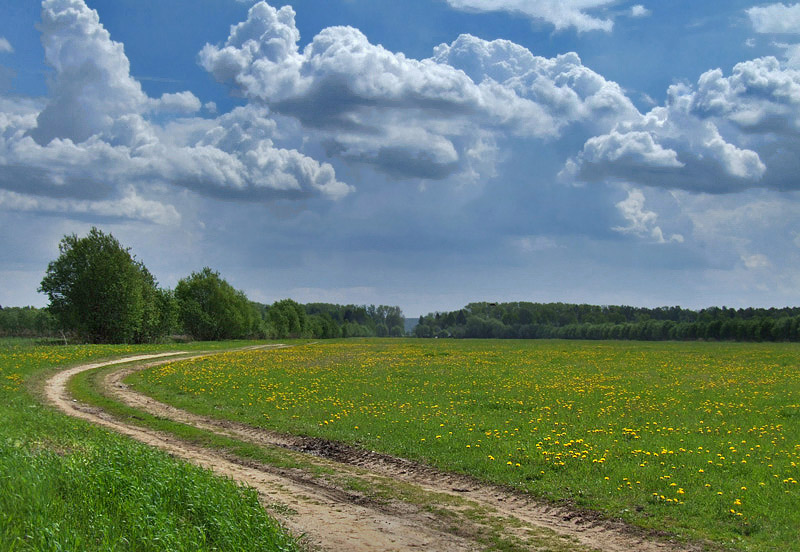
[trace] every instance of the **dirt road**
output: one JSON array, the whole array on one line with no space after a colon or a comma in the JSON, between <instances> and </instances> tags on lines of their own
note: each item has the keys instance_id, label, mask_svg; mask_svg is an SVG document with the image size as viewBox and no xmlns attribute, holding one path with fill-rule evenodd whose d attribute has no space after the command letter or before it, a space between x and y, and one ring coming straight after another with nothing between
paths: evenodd
<instances>
[{"instance_id":1,"label":"dirt road","mask_svg":"<svg viewBox=\"0 0 800 552\"><path fill-rule=\"evenodd\" d=\"M159 402L130 389L121 382L130 372L169 361L176 356L191 357L183 352L133 357L79 366L57 373L45 383L45 398L64 412L120 433L256 488L265 506L312 549L353 552L430 550L442 552L499 548L507 550L646 552L686 550L675 545L646 538L620 524L598 519L574 511L536 502L531 498L463 476L448 474L405 460L321 440L292 436L196 415ZM79 372L125 363L121 369L105 374L100 383L103 393L119 402L151 414L259 446L282 461L264 465L198 446L161 432L123 422L98 409L75 401L67 392L67 381Z\"/></svg>"}]
</instances>

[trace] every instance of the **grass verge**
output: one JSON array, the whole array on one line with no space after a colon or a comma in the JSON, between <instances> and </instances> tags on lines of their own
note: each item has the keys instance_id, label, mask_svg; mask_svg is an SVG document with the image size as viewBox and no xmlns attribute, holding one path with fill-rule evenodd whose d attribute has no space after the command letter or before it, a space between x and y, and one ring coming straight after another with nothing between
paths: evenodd
<instances>
[{"instance_id":1,"label":"grass verge","mask_svg":"<svg viewBox=\"0 0 800 552\"><path fill-rule=\"evenodd\" d=\"M297 545L260 506L256 493L204 470L175 460L162 453L42 406L32 389L54 367L62 368L82 362L139 353L208 348L209 344L142 346L67 346L41 345L29 340L4 339L0 341L0 457L0 549L12 551L88 550L184 551L239 550L281 551L298 550Z\"/></svg>"}]
</instances>

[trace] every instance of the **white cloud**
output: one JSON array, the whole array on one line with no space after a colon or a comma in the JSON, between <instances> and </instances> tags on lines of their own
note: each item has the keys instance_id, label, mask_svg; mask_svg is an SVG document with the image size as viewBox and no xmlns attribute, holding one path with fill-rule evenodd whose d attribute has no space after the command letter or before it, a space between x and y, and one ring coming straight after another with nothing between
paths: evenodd
<instances>
[{"instance_id":1,"label":"white cloud","mask_svg":"<svg viewBox=\"0 0 800 552\"><path fill-rule=\"evenodd\" d=\"M776 43L775 45L785 50L785 63L788 68L795 69L800 69L800 44L796 44Z\"/></svg>"},{"instance_id":2,"label":"white cloud","mask_svg":"<svg viewBox=\"0 0 800 552\"><path fill-rule=\"evenodd\" d=\"M253 200L322 196L337 200L353 189L337 180L332 166L318 162L293 149L282 149L274 146L275 125L265 108L245 107L214 119L171 119L170 114L189 115L202 109L201 101L191 92L167 93L156 99L148 97L131 74L122 44L113 41L95 13L81 0L44 0L41 29L47 63L54 69L49 95L43 107L21 102L2 101L0 110L0 189L5 189L4 206L76 215L123 217L160 223L175 219L176 209L143 198L144 190L153 185L170 184L213 196ZM160 125L148 118L157 112Z\"/></svg>"},{"instance_id":3,"label":"white cloud","mask_svg":"<svg viewBox=\"0 0 800 552\"><path fill-rule=\"evenodd\" d=\"M633 5L630 10L630 16L636 18L647 17L651 15L651 11L642 5Z\"/></svg>"},{"instance_id":4,"label":"white cloud","mask_svg":"<svg viewBox=\"0 0 800 552\"><path fill-rule=\"evenodd\" d=\"M550 59L538 57L519 45L501 40L489 42L464 34L451 44L439 45L430 59L415 60L370 43L359 30L348 27L333 27L322 30L301 53L297 45L300 37L291 7L276 9L261 1L250 9L247 20L233 27L224 46L206 45L200 53L201 64L219 81L228 82L251 101L267 104L273 111L296 118L304 127L313 129L331 155L371 165L393 177L440 179L456 173L468 174L475 170L474 157L477 137L485 137L487 131L545 138L557 137L569 124L581 123L609 130L617 120L635 116L638 112L616 83L610 82L583 66L579 57L573 53Z\"/></svg>"},{"instance_id":5,"label":"white cloud","mask_svg":"<svg viewBox=\"0 0 800 552\"><path fill-rule=\"evenodd\" d=\"M684 102L668 102L667 107L656 108L634 124L622 124L610 133L589 139L580 153L568 162L561 174L561 178L574 178L587 182L607 181L626 182L666 188L719 193L734 191L760 185L766 168L756 152L738 147L725 141L713 123L687 116Z\"/></svg>"},{"instance_id":6,"label":"white cloud","mask_svg":"<svg viewBox=\"0 0 800 552\"><path fill-rule=\"evenodd\" d=\"M662 244L671 242L682 243L685 238L679 234L672 234L668 239L664 237L662 229L656 224L658 217L657 213L645 209L645 197L642 191L637 189L629 189L627 198L616 204L617 209L627 222L629 226L611 228L617 232L633 235L644 238L650 238L656 243Z\"/></svg>"},{"instance_id":7,"label":"white cloud","mask_svg":"<svg viewBox=\"0 0 800 552\"><path fill-rule=\"evenodd\" d=\"M13 48L9 41L4 37L0 37L0 53L13 53L14 49Z\"/></svg>"},{"instance_id":8,"label":"white cloud","mask_svg":"<svg viewBox=\"0 0 800 552\"><path fill-rule=\"evenodd\" d=\"M615 4L617 0L447 0L451 6L458 9L474 11L504 11L521 14L530 18L547 22L555 26L556 30L563 30L569 28L575 28L578 32L596 30L611 31L613 27L613 21L608 18L594 16L589 13Z\"/></svg>"},{"instance_id":9,"label":"white cloud","mask_svg":"<svg viewBox=\"0 0 800 552\"><path fill-rule=\"evenodd\" d=\"M86 200L58 199L20 194L0 189L0 209L25 212L36 212L50 214L58 214L76 217L82 216L136 220L169 226L174 226L180 223L181 217L174 206L144 199L133 190L129 190L120 197L113 200L104 200L96 201Z\"/></svg>"},{"instance_id":10,"label":"white cloud","mask_svg":"<svg viewBox=\"0 0 800 552\"><path fill-rule=\"evenodd\" d=\"M166 93L162 95L160 99L150 101L153 111L172 112L184 114L191 114L200 110L202 105L199 99L191 92L186 91L177 93Z\"/></svg>"},{"instance_id":11,"label":"white cloud","mask_svg":"<svg viewBox=\"0 0 800 552\"><path fill-rule=\"evenodd\" d=\"M557 242L551 238L544 236L524 236L526 237L517 238L515 241L516 246L525 253L539 252L557 248L558 246Z\"/></svg>"},{"instance_id":12,"label":"white cloud","mask_svg":"<svg viewBox=\"0 0 800 552\"><path fill-rule=\"evenodd\" d=\"M775 33L800 34L800 4L795 4L787 5L780 3L776 3L765 6L752 7L746 11L756 31L760 33Z\"/></svg>"},{"instance_id":13,"label":"white cloud","mask_svg":"<svg viewBox=\"0 0 800 552\"><path fill-rule=\"evenodd\" d=\"M583 65L579 56L574 51L551 58L535 56L527 49L507 40L486 41L470 35L462 35L450 45L442 44L435 49L433 60L464 72L475 82L484 85L495 83L518 97L533 102L552 118L559 131L570 123L579 122L610 128L619 121L635 118L639 113L619 85L605 78ZM517 124L524 126L534 124L538 121L521 117Z\"/></svg>"},{"instance_id":14,"label":"white cloud","mask_svg":"<svg viewBox=\"0 0 800 552\"><path fill-rule=\"evenodd\" d=\"M788 133L795 134L800 132L800 70L783 66L775 57L764 57L737 64L728 78L718 69L706 72L699 79L696 93L692 97L691 112L705 118L714 117L723 118L735 124L745 131L752 133Z\"/></svg>"},{"instance_id":15,"label":"white cloud","mask_svg":"<svg viewBox=\"0 0 800 552\"><path fill-rule=\"evenodd\" d=\"M642 131L631 131L623 133L614 130L606 135L594 137L587 141L582 152L582 161L596 166L603 161L616 165L626 164L632 168L637 167L644 169L670 168L677 169L686 166L677 159L677 153L673 150L664 148L654 140L653 136L650 132Z\"/></svg>"},{"instance_id":16,"label":"white cloud","mask_svg":"<svg viewBox=\"0 0 800 552\"><path fill-rule=\"evenodd\" d=\"M796 175L800 169L800 70L790 62L783 63L773 57L764 57L736 64L728 77L719 69L709 70L699 78L696 86L676 85L669 88L666 105L655 108L635 122L623 122L612 132L589 139L581 153L569 162L563 175L585 181L613 180L667 188L721 193L759 187L781 190L795 190L800 188ZM673 154L677 163L664 163Z\"/></svg>"},{"instance_id":17,"label":"white cloud","mask_svg":"<svg viewBox=\"0 0 800 552\"><path fill-rule=\"evenodd\" d=\"M771 266L769 259L763 254L752 254L748 255L742 255L741 258L747 269L753 270L758 269L767 268Z\"/></svg>"},{"instance_id":18,"label":"white cloud","mask_svg":"<svg viewBox=\"0 0 800 552\"><path fill-rule=\"evenodd\" d=\"M29 132L39 145L45 145L55 138L66 139L79 143L108 128L116 117L144 111L148 100L139 83L130 77L130 67L122 44L111 40L109 33L100 23L97 12L88 8L82 0L45 0L42 5L41 37L47 63L56 71L50 83L50 101L37 118L37 127Z\"/></svg>"}]
</instances>

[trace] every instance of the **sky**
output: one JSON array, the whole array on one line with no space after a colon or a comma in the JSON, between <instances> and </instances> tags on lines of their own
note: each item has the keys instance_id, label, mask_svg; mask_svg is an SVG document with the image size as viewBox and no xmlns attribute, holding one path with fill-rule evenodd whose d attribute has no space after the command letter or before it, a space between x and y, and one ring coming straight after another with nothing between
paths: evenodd
<instances>
[{"instance_id":1,"label":"sky","mask_svg":"<svg viewBox=\"0 0 800 552\"><path fill-rule=\"evenodd\" d=\"M47 305L37 288L64 235L85 235L93 225L115 236L167 287L208 265L254 300L399 305L407 316L457 309L472 301L520 301L689 307L798 306L800 287L800 4L733 0L403 0L296 0L291 4L227 0L0 0L0 306Z\"/></svg>"}]
</instances>

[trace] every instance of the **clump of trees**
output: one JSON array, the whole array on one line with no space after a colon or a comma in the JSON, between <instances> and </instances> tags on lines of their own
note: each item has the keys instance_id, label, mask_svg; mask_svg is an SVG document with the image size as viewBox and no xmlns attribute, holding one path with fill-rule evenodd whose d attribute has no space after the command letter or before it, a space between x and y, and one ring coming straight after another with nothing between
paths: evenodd
<instances>
[{"instance_id":1,"label":"clump of trees","mask_svg":"<svg viewBox=\"0 0 800 552\"><path fill-rule=\"evenodd\" d=\"M285 299L269 305L258 305L270 337L280 339L294 337L303 337L320 339L356 337L397 337L405 335L404 326L404 316L400 307L381 305L342 305L323 303L313 303L302 305L290 299Z\"/></svg>"},{"instance_id":2,"label":"clump of trees","mask_svg":"<svg viewBox=\"0 0 800 552\"><path fill-rule=\"evenodd\" d=\"M417 337L558 339L673 340L789 341L800 341L800 308L738 309L713 307L697 311L679 307L641 308L626 306L599 306L582 304L517 302L511 303L483 303L472 303L457 311L432 313L420 318L414 332Z\"/></svg>"},{"instance_id":3,"label":"clump of trees","mask_svg":"<svg viewBox=\"0 0 800 552\"><path fill-rule=\"evenodd\" d=\"M187 335L196 340L215 340L249 338L324 338L386 336L404 335L402 311L398 307L316 304L302 305L290 299L278 301L269 306L249 301L244 292L235 289L217 272L207 267L179 281L174 291L160 288L148 269L111 235L93 228L86 237L65 236L59 246L60 256L49 264L39 290L48 296L50 303L46 309L22 308L0 308L0 335L31 336L49 336L66 333L82 341L97 343L138 343L160 341L173 334Z\"/></svg>"},{"instance_id":4,"label":"clump of trees","mask_svg":"<svg viewBox=\"0 0 800 552\"><path fill-rule=\"evenodd\" d=\"M29 306L23 307L0 307L0 336L31 337L53 337L57 335L59 327L56 318L46 309L41 309Z\"/></svg>"},{"instance_id":5,"label":"clump of trees","mask_svg":"<svg viewBox=\"0 0 800 552\"><path fill-rule=\"evenodd\" d=\"M243 292L235 289L216 272L205 266L200 272L194 273L178 282L174 294L178 307L179 319L184 331L196 339L204 341L234 339L264 334L259 314Z\"/></svg>"},{"instance_id":6,"label":"clump of trees","mask_svg":"<svg viewBox=\"0 0 800 552\"><path fill-rule=\"evenodd\" d=\"M105 234L96 228L92 228L87 237L80 238L74 234L63 238L59 246L60 256L50 263L39 288L50 300L49 311L62 327L74 332L80 339L95 343L138 343L154 341L164 336L173 323L172 298L169 292L159 289L155 279L141 262L137 261L113 236Z\"/></svg>"}]
</instances>

